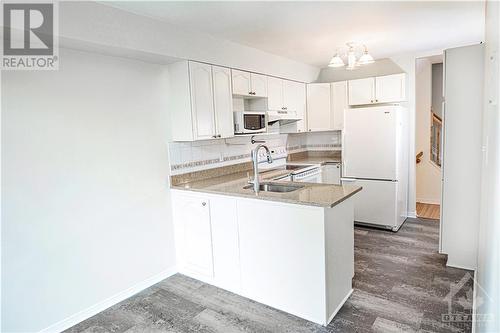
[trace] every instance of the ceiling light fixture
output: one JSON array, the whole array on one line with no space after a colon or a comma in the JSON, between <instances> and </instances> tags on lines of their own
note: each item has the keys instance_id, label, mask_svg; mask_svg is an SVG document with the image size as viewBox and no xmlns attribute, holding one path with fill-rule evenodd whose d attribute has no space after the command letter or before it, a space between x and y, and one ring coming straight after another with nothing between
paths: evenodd
<instances>
[{"instance_id":1,"label":"ceiling light fixture","mask_svg":"<svg viewBox=\"0 0 500 333\"><path fill-rule=\"evenodd\" d=\"M352 43L346 43L348 49L345 55L347 61L347 65L346 70L354 70L360 66L370 64L374 62L373 58L368 52L366 45L362 45L364 50L358 60L356 53L356 44ZM330 67L337 68L344 67L345 63L338 51L331 60L328 66Z\"/></svg>"}]
</instances>

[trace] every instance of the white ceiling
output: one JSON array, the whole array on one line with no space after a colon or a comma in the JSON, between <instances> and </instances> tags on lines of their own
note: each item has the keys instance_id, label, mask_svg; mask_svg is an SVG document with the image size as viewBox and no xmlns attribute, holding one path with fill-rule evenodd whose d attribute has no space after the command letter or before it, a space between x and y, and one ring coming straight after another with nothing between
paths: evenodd
<instances>
[{"instance_id":1,"label":"white ceiling","mask_svg":"<svg viewBox=\"0 0 500 333\"><path fill-rule=\"evenodd\" d=\"M133 2L112 2L113 6L139 14L157 18L188 30L199 31L285 57L320 67L327 65L335 50L350 41L366 44L371 54L377 59L409 52L422 52L481 42L484 37L484 3L476 1L470 2L457 1L433 2L428 1L416 2L245 2L152 2Z\"/></svg>"}]
</instances>

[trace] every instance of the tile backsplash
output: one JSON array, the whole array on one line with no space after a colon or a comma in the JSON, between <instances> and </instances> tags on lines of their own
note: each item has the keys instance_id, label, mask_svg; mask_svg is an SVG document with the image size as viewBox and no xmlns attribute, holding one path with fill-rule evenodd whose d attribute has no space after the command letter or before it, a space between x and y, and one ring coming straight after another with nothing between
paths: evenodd
<instances>
[{"instance_id":1,"label":"tile backsplash","mask_svg":"<svg viewBox=\"0 0 500 333\"><path fill-rule=\"evenodd\" d=\"M250 143L251 137L247 136L224 139L208 140L192 142L172 142L168 144L168 148L171 173L173 175L246 162L251 160L250 151L256 146ZM289 153L310 150L341 150L341 135L339 131L323 132L273 135L263 135L255 136L255 140L263 140L270 149L278 147L286 147Z\"/></svg>"}]
</instances>

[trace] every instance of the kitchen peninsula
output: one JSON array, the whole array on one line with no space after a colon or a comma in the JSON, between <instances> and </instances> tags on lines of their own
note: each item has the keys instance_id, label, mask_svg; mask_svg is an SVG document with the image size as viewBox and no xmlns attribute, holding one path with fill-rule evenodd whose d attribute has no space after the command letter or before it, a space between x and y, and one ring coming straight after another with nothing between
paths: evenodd
<instances>
[{"instance_id":1,"label":"kitchen peninsula","mask_svg":"<svg viewBox=\"0 0 500 333\"><path fill-rule=\"evenodd\" d=\"M326 325L330 322L352 291L352 278L354 274L354 197L361 187L275 181L269 183L280 188L280 192L263 191L256 193L248 185L249 163L233 167L227 167L172 177L172 202L178 265L179 272L319 324ZM272 170L263 173L265 182L285 175L286 170Z\"/></svg>"}]
</instances>

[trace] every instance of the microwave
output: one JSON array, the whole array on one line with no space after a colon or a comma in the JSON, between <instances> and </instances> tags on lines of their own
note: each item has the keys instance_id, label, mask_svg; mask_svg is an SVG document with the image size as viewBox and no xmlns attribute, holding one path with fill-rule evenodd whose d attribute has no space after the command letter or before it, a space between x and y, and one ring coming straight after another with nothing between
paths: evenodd
<instances>
[{"instance_id":1,"label":"microwave","mask_svg":"<svg viewBox=\"0 0 500 333\"><path fill-rule=\"evenodd\" d=\"M266 132L267 128L266 116L266 112L246 111L238 111L234 113L234 134L242 134L261 133Z\"/></svg>"}]
</instances>

